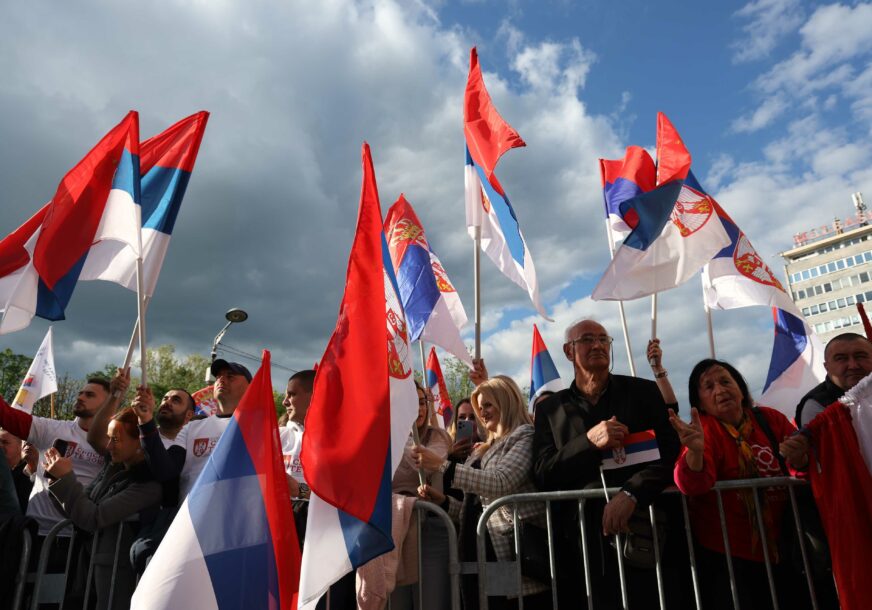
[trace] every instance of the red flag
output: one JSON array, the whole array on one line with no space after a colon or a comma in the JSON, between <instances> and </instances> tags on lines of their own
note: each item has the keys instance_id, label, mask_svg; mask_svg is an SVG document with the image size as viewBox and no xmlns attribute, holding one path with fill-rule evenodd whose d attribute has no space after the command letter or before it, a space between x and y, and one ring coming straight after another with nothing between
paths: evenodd
<instances>
[{"instance_id":1,"label":"red flag","mask_svg":"<svg viewBox=\"0 0 872 610\"><path fill-rule=\"evenodd\" d=\"M686 178L691 166L691 156L676 129L664 113L658 111L657 120L656 166L657 170L656 182L658 186L674 180L682 180Z\"/></svg>"},{"instance_id":2,"label":"red flag","mask_svg":"<svg viewBox=\"0 0 872 610\"><path fill-rule=\"evenodd\" d=\"M453 408L441 368L436 352L436 348L432 346L427 359L426 368L426 385L433 395L436 413L442 417L443 428L448 428L450 424L453 414Z\"/></svg>"},{"instance_id":3,"label":"red flag","mask_svg":"<svg viewBox=\"0 0 872 610\"><path fill-rule=\"evenodd\" d=\"M504 120L496 109L485 87L475 46L470 52L470 66L464 101L464 130L467 146L474 162L485 171L488 179L492 179L495 167L500 157L510 148L527 146L517 132Z\"/></svg>"},{"instance_id":4,"label":"red flag","mask_svg":"<svg viewBox=\"0 0 872 610\"><path fill-rule=\"evenodd\" d=\"M30 256L25 248L27 242L42 224L49 207L51 203L47 203L35 214L23 224L0 242L0 279L12 273L30 262Z\"/></svg>"},{"instance_id":5,"label":"red flag","mask_svg":"<svg viewBox=\"0 0 872 610\"><path fill-rule=\"evenodd\" d=\"M851 418L845 406L836 401L807 425L813 436L815 451L810 453L809 471L814 495L830 546L834 576L838 591L840 605L843 610L864 610L872 607L872 581L868 576L868 568L872 563L872 522L869 517L872 512L872 477L865 463Z\"/></svg>"},{"instance_id":6,"label":"red flag","mask_svg":"<svg viewBox=\"0 0 872 610\"><path fill-rule=\"evenodd\" d=\"M390 477L390 394L387 357L383 356L387 346L386 308L382 220L375 176L368 144L364 143L362 150L363 180L357 227L347 269L345 293L339 310L338 321L317 371L302 444L301 459L309 486L322 500L367 523L373 514L386 466Z\"/></svg>"},{"instance_id":7,"label":"red flag","mask_svg":"<svg viewBox=\"0 0 872 610\"><path fill-rule=\"evenodd\" d=\"M50 290L89 250L100 223L117 168L125 147L135 156L139 156L139 132L138 113L131 111L119 124L108 133L103 138L61 181L44 218L41 231L34 250L34 265L42 280Z\"/></svg>"}]
</instances>

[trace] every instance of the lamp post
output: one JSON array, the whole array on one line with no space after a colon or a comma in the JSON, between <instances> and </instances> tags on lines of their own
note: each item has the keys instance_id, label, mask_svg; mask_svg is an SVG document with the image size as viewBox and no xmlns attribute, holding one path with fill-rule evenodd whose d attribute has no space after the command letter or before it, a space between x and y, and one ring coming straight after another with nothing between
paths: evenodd
<instances>
[{"instance_id":1,"label":"lamp post","mask_svg":"<svg viewBox=\"0 0 872 610\"><path fill-rule=\"evenodd\" d=\"M217 334L213 342L211 352L210 366L206 369L205 380L207 383L213 381L211 370L211 363L217 358L217 349L220 342L228 329L232 324L244 322L248 317L248 313L239 308L233 308L224 315L227 322L221 330Z\"/></svg>"}]
</instances>

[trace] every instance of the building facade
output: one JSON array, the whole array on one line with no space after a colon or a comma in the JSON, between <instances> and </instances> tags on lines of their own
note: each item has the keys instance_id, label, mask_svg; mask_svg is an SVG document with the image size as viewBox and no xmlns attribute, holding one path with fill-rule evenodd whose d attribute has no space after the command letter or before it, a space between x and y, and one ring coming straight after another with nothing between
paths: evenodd
<instances>
[{"instance_id":1,"label":"building facade","mask_svg":"<svg viewBox=\"0 0 872 610\"><path fill-rule=\"evenodd\" d=\"M833 337L844 332L864 333L856 303L872 303L872 227L868 223L862 211L858 216L794 236L795 247L780 254L785 260L785 273L790 294L807 321L824 343ZM866 309L872 314L872 305L865 305Z\"/></svg>"}]
</instances>

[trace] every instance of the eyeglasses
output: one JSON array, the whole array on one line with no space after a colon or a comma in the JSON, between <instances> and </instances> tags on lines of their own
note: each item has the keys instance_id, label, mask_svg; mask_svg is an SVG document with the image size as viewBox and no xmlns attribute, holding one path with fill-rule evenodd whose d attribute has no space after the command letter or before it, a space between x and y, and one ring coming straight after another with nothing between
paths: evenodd
<instances>
[{"instance_id":1,"label":"eyeglasses","mask_svg":"<svg viewBox=\"0 0 872 610\"><path fill-rule=\"evenodd\" d=\"M592 335L583 335L582 337L568 341L568 344L580 343L587 347L593 346L596 342L606 346L610 346L614 340L611 336L603 335L598 336Z\"/></svg>"}]
</instances>

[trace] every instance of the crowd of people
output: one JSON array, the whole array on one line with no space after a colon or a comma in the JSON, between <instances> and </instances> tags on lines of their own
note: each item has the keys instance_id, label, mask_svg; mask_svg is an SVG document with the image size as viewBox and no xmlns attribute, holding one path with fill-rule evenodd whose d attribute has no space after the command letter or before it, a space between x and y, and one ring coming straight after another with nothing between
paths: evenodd
<instances>
[{"instance_id":1,"label":"crowd of people","mask_svg":"<svg viewBox=\"0 0 872 610\"><path fill-rule=\"evenodd\" d=\"M771 563L775 594L782 608L811 608L802 570L787 543L792 531L785 487L723 491L721 504L713 488L718 481L804 475L809 463L810 438L779 411L755 405L742 374L727 362L705 358L693 368L688 383L688 408L682 418L658 339L650 341L647 355L655 381L611 373L613 339L599 322L584 320L567 327L563 350L575 373L568 389L539 396L531 414L519 386L506 375L490 376L482 360L475 360L473 393L456 404L447 431L437 424L429 392L418 386L418 416L392 486L398 511L420 499L440 506L455 524L461 561L476 561L478 519L497 498L525 492L597 489L600 499L552 503L552 536L560 607L583 607L590 596L598 609L623 607L622 590L632 609L660 607L654 556L659 556L667 608L695 608L689 565L693 550L704 608L732 608L734 592L743 608L772 608L766 557ZM122 404L130 383L129 371L120 370L112 380L89 379L79 394L72 422L40 418L11 408L0 397L0 541L13 540L20 529L31 526L35 537L34 559L54 525L68 518L74 526L59 532L49 552L51 571L64 571L67 557L73 557L66 587L67 607L74 607L91 579L97 608L126 608L137 581L212 452L253 377L245 366L218 358L211 366L218 411L213 417L196 417L194 400L185 389L170 389L159 402L148 387L138 387L129 407ZM490 608L517 608L519 593L526 609L553 607L545 502L533 502L498 508L487 519L485 544L489 562L520 561L523 577L518 591L489 598ZM449 608L448 530L442 520L431 514L420 523L421 573L407 565L389 588L391 607L424 610ZM872 343L861 335L847 333L830 340L825 353L826 378L797 404L796 423L803 426L872 371ZM296 372L288 381L280 430L288 483L300 545L305 544L309 490L299 455L316 372ZM367 606L353 574L331 587L331 610ZM812 575L821 609L839 607L826 569ZM604 468L605 461L619 462L627 444L646 438L647 458L624 466ZM463 575L462 603L465 610L479 607L476 575ZM662 493L673 485L687 497L694 545L688 549L680 495ZM14 567L21 545L3 543L3 564ZM516 558L515 531L521 532L523 553ZM91 558L93 535L99 535L95 556ZM604 500L605 488L621 490ZM359 581L375 573L361 568ZM8 589L10 569L1 576ZM116 562L115 548L122 549L123 558Z\"/></svg>"}]
</instances>

